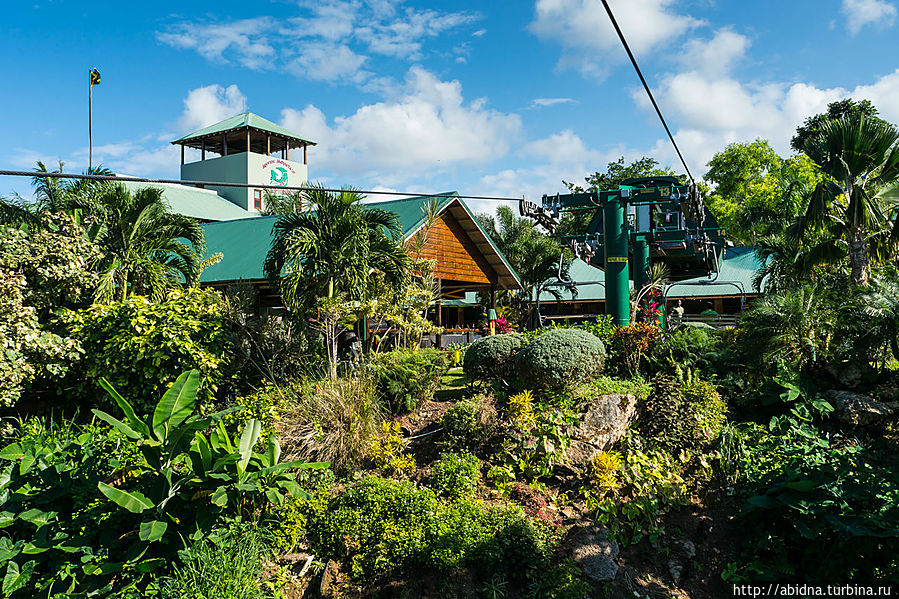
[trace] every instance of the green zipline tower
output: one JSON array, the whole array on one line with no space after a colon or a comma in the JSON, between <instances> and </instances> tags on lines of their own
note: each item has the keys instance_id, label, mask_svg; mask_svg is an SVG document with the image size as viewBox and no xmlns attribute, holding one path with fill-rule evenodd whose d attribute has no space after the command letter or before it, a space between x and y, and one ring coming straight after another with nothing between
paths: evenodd
<instances>
[{"instance_id":1,"label":"green zipline tower","mask_svg":"<svg viewBox=\"0 0 899 599\"><path fill-rule=\"evenodd\" d=\"M695 186L683 184L675 177L652 177L625 180L616 190L595 191L543 197L541 206L521 199L520 215L533 218L551 232L558 225L561 213L586 213L590 218L584 233L562 238L569 243L577 256L605 271L606 313L611 315L616 325L627 325L630 320L630 278L638 290L649 282L648 272L653 258L666 262L673 278L687 278L710 273L714 268L714 256L724 244L724 232L705 208ZM572 281L567 286L578 285Z\"/></svg>"}]
</instances>

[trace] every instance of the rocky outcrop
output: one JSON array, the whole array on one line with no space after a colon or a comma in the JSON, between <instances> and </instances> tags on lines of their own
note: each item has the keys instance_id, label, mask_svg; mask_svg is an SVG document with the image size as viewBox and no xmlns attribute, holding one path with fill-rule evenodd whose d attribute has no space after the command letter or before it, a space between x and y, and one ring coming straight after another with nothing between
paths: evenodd
<instances>
[{"instance_id":1,"label":"rocky outcrop","mask_svg":"<svg viewBox=\"0 0 899 599\"><path fill-rule=\"evenodd\" d=\"M868 426L876 424L885 418L891 416L895 412L894 408L867 396L848 391L834 390L824 391L825 398L832 403L835 409L835 415L841 422L855 426Z\"/></svg>"},{"instance_id":2,"label":"rocky outcrop","mask_svg":"<svg viewBox=\"0 0 899 599\"><path fill-rule=\"evenodd\" d=\"M570 446L567 452L565 461L573 465L582 465L598 451L607 451L620 439L629 424L635 419L637 402L634 395L626 394L611 394L601 396L592 401L587 409L580 417L572 432Z\"/></svg>"},{"instance_id":3,"label":"rocky outcrop","mask_svg":"<svg viewBox=\"0 0 899 599\"><path fill-rule=\"evenodd\" d=\"M616 561L619 554L619 547L617 543L609 539L605 529L591 526L583 526L572 529L571 534L572 551L571 555L573 560L577 563L588 578L596 582L605 582L613 580L617 574L619 567Z\"/></svg>"}]
</instances>

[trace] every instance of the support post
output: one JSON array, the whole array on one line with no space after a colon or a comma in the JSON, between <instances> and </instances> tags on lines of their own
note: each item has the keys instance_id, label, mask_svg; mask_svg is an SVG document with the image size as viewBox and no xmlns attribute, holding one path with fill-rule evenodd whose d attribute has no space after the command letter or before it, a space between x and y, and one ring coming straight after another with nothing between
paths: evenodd
<instances>
[{"instance_id":1,"label":"support post","mask_svg":"<svg viewBox=\"0 0 899 599\"><path fill-rule=\"evenodd\" d=\"M305 144L303 147L303 161L304 165L307 165L307 147Z\"/></svg>"},{"instance_id":2,"label":"support post","mask_svg":"<svg viewBox=\"0 0 899 599\"><path fill-rule=\"evenodd\" d=\"M185 147L182 143L181 145L181 164L183 167L185 160Z\"/></svg>"},{"instance_id":3,"label":"support post","mask_svg":"<svg viewBox=\"0 0 899 599\"><path fill-rule=\"evenodd\" d=\"M92 167L92 87L93 85L91 77L92 77L91 72L89 72L89 171Z\"/></svg>"},{"instance_id":4,"label":"support post","mask_svg":"<svg viewBox=\"0 0 899 599\"><path fill-rule=\"evenodd\" d=\"M437 326L442 329L443 324L442 313L442 280L437 279L438 296L436 304L436 314ZM442 335L440 331L436 335L436 344L438 349L442 349Z\"/></svg>"},{"instance_id":5,"label":"support post","mask_svg":"<svg viewBox=\"0 0 899 599\"><path fill-rule=\"evenodd\" d=\"M205 144L205 139L204 137L201 141L201 160L205 160L205 155L206 151Z\"/></svg>"},{"instance_id":6,"label":"support post","mask_svg":"<svg viewBox=\"0 0 899 599\"><path fill-rule=\"evenodd\" d=\"M251 145L251 136L249 128L248 127L246 134L246 144L247 148L245 152L250 153Z\"/></svg>"},{"instance_id":7,"label":"support post","mask_svg":"<svg viewBox=\"0 0 899 599\"><path fill-rule=\"evenodd\" d=\"M606 300L606 313L612 315L613 325L622 326L629 324L630 310L628 260L628 234L625 216L625 203L622 193L629 193L630 189L622 189L617 193L609 194L603 207L604 229Z\"/></svg>"},{"instance_id":8,"label":"support post","mask_svg":"<svg viewBox=\"0 0 899 599\"><path fill-rule=\"evenodd\" d=\"M266 140L266 152L267 156L271 156L271 135L267 133Z\"/></svg>"},{"instance_id":9,"label":"support post","mask_svg":"<svg viewBox=\"0 0 899 599\"><path fill-rule=\"evenodd\" d=\"M226 134L222 133L222 152L223 150L222 156L227 156L228 153L227 140Z\"/></svg>"},{"instance_id":10,"label":"support post","mask_svg":"<svg viewBox=\"0 0 899 599\"><path fill-rule=\"evenodd\" d=\"M634 256L633 274L635 289L639 290L650 281L648 272L651 265L649 242L645 235L638 235L635 239L633 248Z\"/></svg>"}]
</instances>

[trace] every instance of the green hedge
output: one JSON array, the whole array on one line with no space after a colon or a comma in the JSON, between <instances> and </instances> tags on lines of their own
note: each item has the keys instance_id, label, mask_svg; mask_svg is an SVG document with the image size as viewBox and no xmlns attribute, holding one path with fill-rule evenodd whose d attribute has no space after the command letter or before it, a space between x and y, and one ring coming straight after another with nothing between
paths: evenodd
<instances>
[{"instance_id":1,"label":"green hedge","mask_svg":"<svg viewBox=\"0 0 899 599\"><path fill-rule=\"evenodd\" d=\"M469 377L488 382L504 379L508 379L514 376L514 357L527 342L523 336L513 333L482 337L474 341L466 350L463 363L463 370Z\"/></svg>"},{"instance_id":2,"label":"green hedge","mask_svg":"<svg viewBox=\"0 0 899 599\"><path fill-rule=\"evenodd\" d=\"M605 345L593 334L577 329L553 329L536 338L516 356L515 363L520 381L531 389L560 389L587 381L603 372L606 356Z\"/></svg>"}]
</instances>

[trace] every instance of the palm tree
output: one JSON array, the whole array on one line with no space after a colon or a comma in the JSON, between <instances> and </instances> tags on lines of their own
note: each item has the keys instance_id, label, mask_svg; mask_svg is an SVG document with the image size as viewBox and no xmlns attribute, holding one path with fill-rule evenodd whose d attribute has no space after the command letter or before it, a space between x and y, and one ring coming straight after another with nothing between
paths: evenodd
<instances>
[{"instance_id":1,"label":"palm tree","mask_svg":"<svg viewBox=\"0 0 899 599\"><path fill-rule=\"evenodd\" d=\"M555 284L559 275L561 258L561 278L568 279L571 258L563 255L561 247L556 240L542 233L534 222L528 219L515 217L511 208L505 204L497 207L496 218L482 214L476 216L477 221L496 244L519 276L523 290L513 296L514 307L519 311L521 321L525 322L531 313L532 302L539 298L542 293L549 293L559 302L563 296ZM569 293L576 294L576 289L572 288ZM538 321L540 315L535 313Z\"/></svg>"},{"instance_id":2,"label":"palm tree","mask_svg":"<svg viewBox=\"0 0 899 599\"><path fill-rule=\"evenodd\" d=\"M872 336L890 349L895 359L899 360L899 273L894 269L886 269L875 280L874 284L860 297L859 303L864 314L868 320L865 327Z\"/></svg>"},{"instance_id":3,"label":"palm tree","mask_svg":"<svg viewBox=\"0 0 899 599\"><path fill-rule=\"evenodd\" d=\"M337 330L341 314L348 302L361 302L369 295L372 271L380 271L388 285L398 289L407 281L409 257L403 245L402 230L396 214L374 207L363 207L360 203L364 196L350 189L335 193L316 188L305 194L305 204L311 210L286 214L280 217L274 227L272 244L265 261L265 274L279 290L285 305L298 310L319 312L318 323L326 342L331 378L336 379L337 353Z\"/></svg>"},{"instance_id":4,"label":"palm tree","mask_svg":"<svg viewBox=\"0 0 899 599\"><path fill-rule=\"evenodd\" d=\"M130 292L159 298L169 289L183 282L192 285L198 282L200 270L200 257L205 250L205 237L199 223L187 217L171 213L163 200L161 188L143 187L132 193L121 182L107 187L93 199L93 211L100 224L94 240L105 254L101 267L102 277L96 292L97 301L105 302L124 299Z\"/></svg>"},{"instance_id":5,"label":"palm tree","mask_svg":"<svg viewBox=\"0 0 899 599\"><path fill-rule=\"evenodd\" d=\"M871 259L882 260L896 243L899 233L892 215L899 192L899 131L889 123L860 116L842 118L822 125L820 133L806 140L803 151L831 178L818 184L811 196L800 227L801 231L819 227L825 230L844 247L847 253L851 272L850 279L853 285L868 285Z\"/></svg>"}]
</instances>

